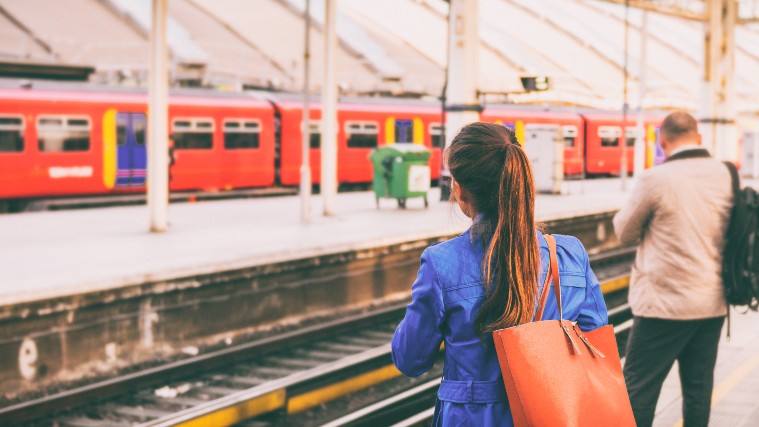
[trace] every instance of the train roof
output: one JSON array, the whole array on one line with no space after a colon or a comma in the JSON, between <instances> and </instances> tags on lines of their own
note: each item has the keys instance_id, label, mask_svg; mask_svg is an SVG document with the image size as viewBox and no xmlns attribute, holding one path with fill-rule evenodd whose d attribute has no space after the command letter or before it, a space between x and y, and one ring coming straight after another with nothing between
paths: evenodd
<instances>
[{"instance_id":1,"label":"train roof","mask_svg":"<svg viewBox=\"0 0 759 427\"><path fill-rule=\"evenodd\" d=\"M0 98L43 100L51 98L74 102L99 102L106 101L132 103L147 103L147 88L139 87L106 86L89 83L69 82L57 82L42 80L14 79L0 79ZM170 88L170 95L172 102L180 104L225 105L267 106L269 101L255 92L237 92L221 91L203 88Z\"/></svg>"}]
</instances>

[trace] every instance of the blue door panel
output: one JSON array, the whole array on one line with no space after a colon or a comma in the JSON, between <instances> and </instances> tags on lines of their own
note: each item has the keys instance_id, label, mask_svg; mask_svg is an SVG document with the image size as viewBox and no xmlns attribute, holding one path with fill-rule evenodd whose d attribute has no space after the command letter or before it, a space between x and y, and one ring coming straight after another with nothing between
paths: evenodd
<instances>
[{"instance_id":1,"label":"blue door panel","mask_svg":"<svg viewBox=\"0 0 759 427\"><path fill-rule=\"evenodd\" d=\"M398 119L396 122L396 136L395 143L413 143L413 120L402 120Z\"/></svg>"},{"instance_id":2,"label":"blue door panel","mask_svg":"<svg viewBox=\"0 0 759 427\"><path fill-rule=\"evenodd\" d=\"M131 165L131 145L129 141L130 127L130 113L118 113L116 118L117 128L117 168L116 187L122 187L130 185Z\"/></svg>"},{"instance_id":3,"label":"blue door panel","mask_svg":"<svg viewBox=\"0 0 759 427\"><path fill-rule=\"evenodd\" d=\"M147 130L146 115L139 113L132 114L132 121L133 139L134 143L132 147L132 180L131 184L135 186L141 186L145 184L147 169L146 142Z\"/></svg>"},{"instance_id":4,"label":"blue door panel","mask_svg":"<svg viewBox=\"0 0 759 427\"><path fill-rule=\"evenodd\" d=\"M146 153L146 116L141 113L117 113L117 172L116 187L141 186L145 184L146 176L146 166L147 162Z\"/></svg>"}]
</instances>

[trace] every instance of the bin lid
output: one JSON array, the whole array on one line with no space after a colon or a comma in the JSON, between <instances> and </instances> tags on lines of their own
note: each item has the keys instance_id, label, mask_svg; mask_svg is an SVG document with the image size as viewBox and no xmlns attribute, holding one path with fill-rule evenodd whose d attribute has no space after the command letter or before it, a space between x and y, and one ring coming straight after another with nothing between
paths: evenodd
<instances>
[{"instance_id":1,"label":"bin lid","mask_svg":"<svg viewBox=\"0 0 759 427\"><path fill-rule=\"evenodd\" d=\"M397 142L392 144L386 144L378 146L376 150L373 151L371 157L377 156L382 158L390 156L398 156L414 158L424 157L428 157L431 155L431 151L426 147L420 144L404 143L398 144Z\"/></svg>"}]
</instances>

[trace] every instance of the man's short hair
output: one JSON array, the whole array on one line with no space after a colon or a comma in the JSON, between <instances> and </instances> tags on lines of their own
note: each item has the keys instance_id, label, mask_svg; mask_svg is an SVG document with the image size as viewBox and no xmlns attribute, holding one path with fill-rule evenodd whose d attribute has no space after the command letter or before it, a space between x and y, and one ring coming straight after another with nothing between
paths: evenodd
<instances>
[{"instance_id":1,"label":"man's short hair","mask_svg":"<svg viewBox=\"0 0 759 427\"><path fill-rule=\"evenodd\" d=\"M686 112L678 111L670 114L665 118L661 126L660 131L667 140L673 141L687 135L698 134L698 127L696 119Z\"/></svg>"}]
</instances>

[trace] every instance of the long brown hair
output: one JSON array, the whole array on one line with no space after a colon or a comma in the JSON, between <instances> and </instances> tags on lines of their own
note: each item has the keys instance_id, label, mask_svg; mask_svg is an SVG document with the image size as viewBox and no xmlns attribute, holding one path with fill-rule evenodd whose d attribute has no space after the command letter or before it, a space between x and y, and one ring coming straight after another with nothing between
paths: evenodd
<instances>
[{"instance_id":1,"label":"long brown hair","mask_svg":"<svg viewBox=\"0 0 759 427\"><path fill-rule=\"evenodd\" d=\"M540 262L534 215L535 191L532 170L525 152L518 143L514 132L501 125L479 122L467 125L455 137L446 152L447 164L453 178L471 197L476 213L492 226L492 237L485 241L485 251L482 263L482 273L487 295L476 319L478 329L482 333L529 322L535 309Z\"/></svg>"}]
</instances>

